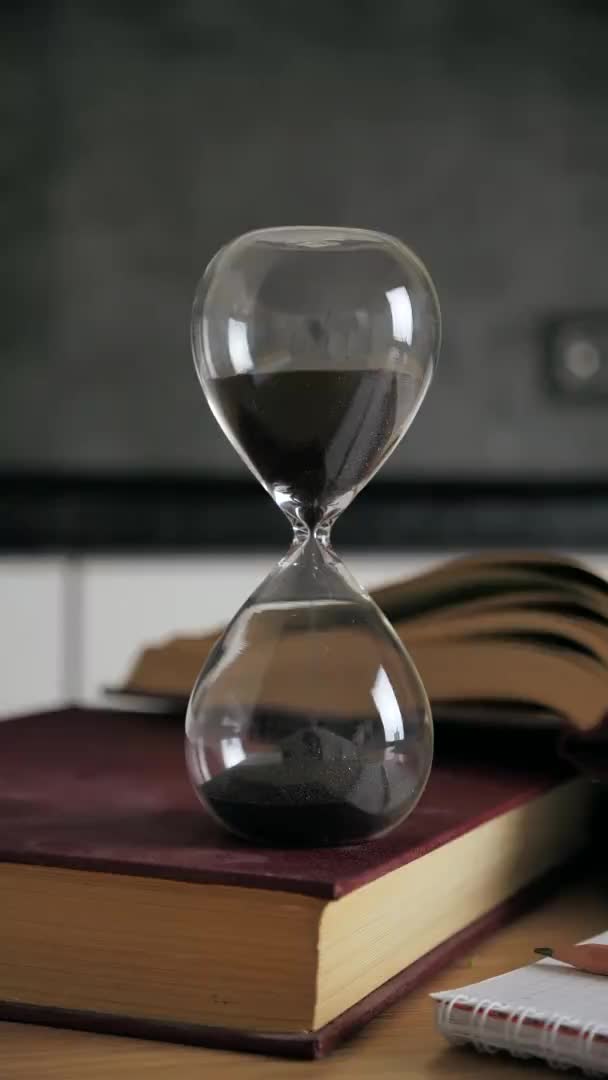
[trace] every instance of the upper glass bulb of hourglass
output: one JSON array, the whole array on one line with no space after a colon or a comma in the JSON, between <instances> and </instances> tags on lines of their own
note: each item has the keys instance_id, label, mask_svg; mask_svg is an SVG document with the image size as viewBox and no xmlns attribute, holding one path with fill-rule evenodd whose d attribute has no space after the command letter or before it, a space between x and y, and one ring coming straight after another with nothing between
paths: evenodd
<instances>
[{"instance_id":1,"label":"upper glass bulb of hourglass","mask_svg":"<svg viewBox=\"0 0 608 1080\"><path fill-rule=\"evenodd\" d=\"M356 584L329 545L331 523L388 457L411 423L428 388L439 348L440 320L435 290L423 265L399 240L364 230L300 227L263 230L240 237L217 253L199 285L193 311L192 336L195 365L207 399L224 432L294 525L293 547L239 611L211 653L193 689L186 719L186 756L191 779L202 801L222 823L246 839L268 843L339 844L367 839L401 822L415 805L425 785L432 761L432 718L423 685L405 648L375 604Z\"/></svg>"},{"instance_id":2,"label":"upper glass bulb of hourglass","mask_svg":"<svg viewBox=\"0 0 608 1080\"><path fill-rule=\"evenodd\" d=\"M192 339L196 368L211 407L221 427L250 468L288 515L315 523L323 516L336 516L378 470L409 427L428 389L439 349L440 323L438 302L431 279L420 261L397 239L365 230L313 227L266 229L242 236L217 252L201 281L194 301Z\"/></svg>"}]
</instances>

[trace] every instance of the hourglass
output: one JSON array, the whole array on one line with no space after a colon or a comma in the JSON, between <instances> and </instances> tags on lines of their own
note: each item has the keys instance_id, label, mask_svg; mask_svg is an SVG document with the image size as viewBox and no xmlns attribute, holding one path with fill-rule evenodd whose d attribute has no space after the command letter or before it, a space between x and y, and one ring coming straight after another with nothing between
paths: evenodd
<instances>
[{"instance_id":1,"label":"hourglass","mask_svg":"<svg viewBox=\"0 0 608 1080\"><path fill-rule=\"evenodd\" d=\"M352 577L330 545L331 526L395 448L412 421L428 389L439 350L440 314L434 286L422 263L399 240L375 232L347 228L285 227L250 232L222 248L211 261L198 287L193 308L192 341L195 366L210 407L228 439L292 524L294 538L288 552L240 609L211 652L193 688L186 718L186 755L190 777L202 802L222 824L245 840L272 845L326 845L360 842L392 828L413 809L425 786L432 762L432 720L427 696L413 662L381 611Z\"/></svg>"}]
</instances>

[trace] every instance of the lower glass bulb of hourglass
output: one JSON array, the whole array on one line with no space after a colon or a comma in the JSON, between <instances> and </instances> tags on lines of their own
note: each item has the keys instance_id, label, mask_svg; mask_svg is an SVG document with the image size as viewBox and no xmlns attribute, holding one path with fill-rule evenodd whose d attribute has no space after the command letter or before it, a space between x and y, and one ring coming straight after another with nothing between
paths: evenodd
<instances>
[{"instance_id":1,"label":"lower glass bulb of hourglass","mask_svg":"<svg viewBox=\"0 0 608 1080\"><path fill-rule=\"evenodd\" d=\"M186 756L191 779L201 800L222 824L245 839L260 843L289 845L345 844L365 840L389 829L409 814L424 789L431 765L433 741L431 713L421 680L397 636L372 600L362 592L328 546L311 535L287 554L236 616L212 652L193 690L186 721Z\"/></svg>"}]
</instances>

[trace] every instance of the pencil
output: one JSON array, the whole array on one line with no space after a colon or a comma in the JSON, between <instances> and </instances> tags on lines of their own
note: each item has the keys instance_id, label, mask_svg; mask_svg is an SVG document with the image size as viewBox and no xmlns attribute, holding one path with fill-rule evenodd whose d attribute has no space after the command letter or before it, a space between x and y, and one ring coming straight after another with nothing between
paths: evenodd
<instances>
[{"instance_id":1,"label":"pencil","mask_svg":"<svg viewBox=\"0 0 608 1080\"><path fill-rule=\"evenodd\" d=\"M545 957L552 957L578 969L590 973L608 976L608 945L592 944L582 944L580 945L565 945L557 948L543 947L535 948L534 952Z\"/></svg>"}]
</instances>

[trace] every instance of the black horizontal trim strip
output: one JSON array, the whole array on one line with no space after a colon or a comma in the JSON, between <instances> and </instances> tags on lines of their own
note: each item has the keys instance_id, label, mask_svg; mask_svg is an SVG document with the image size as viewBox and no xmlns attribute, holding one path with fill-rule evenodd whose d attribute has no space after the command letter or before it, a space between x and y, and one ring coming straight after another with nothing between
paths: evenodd
<instances>
[{"instance_id":1,"label":"black horizontal trim strip","mask_svg":"<svg viewBox=\"0 0 608 1080\"><path fill-rule=\"evenodd\" d=\"M290 534L287 522L254 480L199 477L192 475L105 475L6 471L0 474L0 551L146 552L231 550L235 551L280 550L287 546ZM608 481L569 481L565 484L505 481L475 483L425 479L419 481L383 482L379 477L358 497L336 525L334 541L339 552L354 548L394 550L465 550L472 547L519 546L608 550Z\"/></svg>"}]
</instances>

